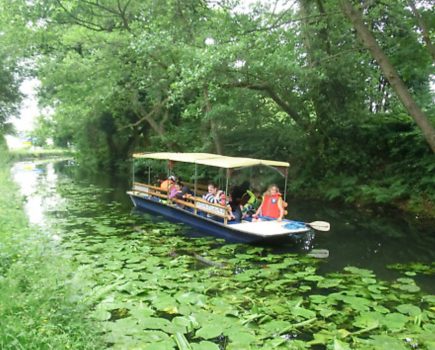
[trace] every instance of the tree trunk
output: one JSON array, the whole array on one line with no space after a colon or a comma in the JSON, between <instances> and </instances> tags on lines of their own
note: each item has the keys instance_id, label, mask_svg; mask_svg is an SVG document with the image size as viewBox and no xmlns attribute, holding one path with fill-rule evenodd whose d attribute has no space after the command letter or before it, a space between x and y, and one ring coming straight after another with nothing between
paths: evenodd
<instances>
[{"instance_id":1,"label":"tree trunk","mask_svg":"<svg viewBox=\"0 0 435 350\"><path fill-rule=\"evenodd\" d=\"M435 47L432 43L430 38L430 34L425 22L418 11L413 0L408 0L408 3L411 8L413 13L422 32L423 38L426 44L426 46L431 55L433 60L435 60Z\"/></svg>"},{"instance_id":2,"label":"tree trunk","mask_svg":"<svg viewBox=\"0 0 435 350\"><path fill-rule=\"evenodd\" d=\"M395 69L377 42L373 35L363 21L362 15L352 5L348 0L340 0L342 9L344 13L352 23L359 37L370 52L379 65L383 73L398 96L404 106L421 130L426 140L429 144L431 149L435 154L435 130L426 116L416 103Z\"/></svg>"},{"instance_id":3,"label":"tree trunk","mask_svg":"<svg viewBox=\"0 0 435 350\"><path fill-rule=\"evenodd\" d=\"M213 139L216 151L217 154L221 155L223 154L223 150L222 143L220 139L217 125L216 121L212 118L209 118L210 126L210 132L212 139ZM205 109L205 113L208 114L211 110L211 104L209 98L208 89L207 85L204 89Z\"/></svg>"}]
</instances>

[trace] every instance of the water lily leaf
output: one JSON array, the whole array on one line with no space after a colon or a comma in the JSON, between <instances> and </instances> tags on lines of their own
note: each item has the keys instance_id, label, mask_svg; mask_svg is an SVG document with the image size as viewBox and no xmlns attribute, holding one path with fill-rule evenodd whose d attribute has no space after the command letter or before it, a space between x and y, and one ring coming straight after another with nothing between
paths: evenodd
<instances>
[{"instance_id":1,"label":"water lily leaf","mask_svg":"<svg viewBox=\"0 0 435 350\"><path fill-rule=\"evenodd\" d=\"M219 346L209 341L202 341L199 343L192 343L191 346L192 350L220 350Z\"/></svg>"},{"instance_id":2,"label":"water lily leaf","mask_svg":"<svg viewBox=\"0 0 435 350\"><path fill-rule=\"evenodd\" d=\"M196 293L190 292L184 292L186 293L181 293L176 295L175 298L176 298L178 302L183 303L195 304L197 305L204 306L206 302L206 297L207 296Z\"/></svg>"},{"instance_id":3,"label":"water lily leaf","mask_svg":"<svg viewBox=\"0 0 435 350\"><path fill-rule=\"evenodd\" d=\"M336 310L335 309L327 308L322 308L319 310L319 314L324 318L327 318L335 314L336 312Z\"/></svg>"},{"instance_id":4,"label":"water lily leaf","mask_svg":"<svg viewBox=\"0 0 435 350\"><path fill-rule=\"evenodd\" d=\"M239 328L235 327L225 331L224 334L228 336L232 345L238 345L240 349L245 348L256 341L256 336L246 331L247 330L243 328Z\"/></svg>"},{"instance_id":5,"label":"water lily leaf","mask_svg":"<svg viewBox=\"0 0 435 350\"><path fill-rule=\"evenodd\" d=\"M376 312L365 312L360 315L360 316L356 317L355 321L352 324L356 327L364 329L368 329L375 328L379 326L384 316L383 314Z\"/></svg>"},{"instance_id":6,"label":"water lily leaf","mask_svg":"<svg viewBox=\"0 0 435 350\"><path fill-rule=\"evenodd\" d=\"M97 309L99 310L95 310L91 315L91 317L99 321L104 321L110 319L111 315L111 313L107 311L102 309Z\"/></svg>"},{"instance_id":7,"label":"water lily leaf","mask_svg":"<svg viewBox=\"0 0 435 350\"><path fill-rule=\"evenodd\" d=\"M306 292L311 290L313 288L310 286L306 285L303 285L299 286L298 290L300 290L302 292Z\"/></svg>"},{"instance_id":8,"label":"water lily leaf","mask_svg":"<svg viewBox=\"0 0 435 350\"><path fill-rule=\"evenodd\" d=\"M327 278L327 279L320 280L317 285L318 288L331 288L339 286L342 282L342 280L340 279Z\"/></svg>"},{"instance_id":9,"label":"water lily leaf","mask_svg":"<svg viewBox=\"0 0 435 350\"><path fill-rule=\"evenodd\" d=\"M370 277L374 276L374 275L373 271L367 269L363 269L351 266L348 266L344 268L344 270L351 273L352 274L358 275L366 277Z\"/></svg>"},{"instance_id":10,"label":"water lily leaf","mask_svg":"<svg viewBox=\"0 0 435 350\"><path fill-rule=\"evenodd\" d=\"M309 295L309 299L312 300L310 301L317 304L324 303L327 298L325 295L311 294L313 295Z\"/></svg>"},{"instance_id":11,"label":"water lily leaf","mask_svg":"<svg viewBox=\"0 0 435 350\"><path fill-rule=\"evenodd\" d=\"M141 319L139 324L142 329L148 329L161 330L167 333L172 333L175 331L174 327L170 321L166 319L162 318L152 317L145 317Z\"/></svg>"},{"instance_id":12,"label":"water lily leaf","mask_svg":"<svg viewBox=\"0 0 435 350\"><path fill-rule=\"evenodd\" d=\"M373 308L373 310L379 312L383 314L389 313L390 311L389 309L381 305L374 305Z\"/></svg>"},{"instance_id":13,"label":"water lily leaf","mask_svg":"<svg viewBox=\"0 0 435 350\"><path fill-rule=\"evenodd\" d=\"M374 349L381 350L405 350L407 349L401 340L398 339L387 335L375 335L371 337L372 340L368 343L372 345Z\"/></svg>"},{"instance_id":14,"label":"water lily leaf","mask_svg":"<svg viewBox=\"0 0 435 350\"><path fill-rule=\"evenodd\" d=\"M343 296L342 299L345 303L349 304L352 309L359 311L367 311L369 310L369 306L371 303L371 301L365 298L352 296Z\"/></svg>"},{"instance_id":15,"label":"water lily leaf","mask_svg":"<svg viewBox=\"0 0 435 350\"><path fill-rule=\"evenodd\" d=\"M160 293L159 295L154 298L153 297L152 303L153 305L157 310L164 311L168 313L177 313L177 308L178 304L175 299L171 296L164 293Z\"/></svg>"},{"instance_id":16,"label":"water lily leaf","mask_svg":"<svg viewBox=\"0 0 435 350\"><path fill-rule=\"evenodd\" d=\"M324 277L316 275L312 275L311 276L307 276L303 279L305 280L310 281L320 281L324 280Z\"/></svg>"},{"instance_id":17,"label":"water lily leaf","mask_svg":"<svg viewBox=\"0 0 435 350\"><path fill-rule=\"evenodd\" d=\"M270 335L280 334L285 331L291 328L291 323L287 321L279 320L273 320L261 325L261 329Z\"/></svg>"},{"instance_id":18,"label":"water lily leaf","mask_svg":"<svg viewBox=\"0 0 435 350\"><path fill-rule=\"evenodd\" d=\"M369 291L375 294L381 294L382 292L378 285L369 285L367 288Z\"/></svg>"},{"instance_id":19,"label":"water lily leaf","mask_svg":"<svg viewBox=\"0 0 435 350\"><path fill-rule=\"evenodd\" d=\"M361 281L366 284L375 284L377 283L376 279L372 278L362 278Z\"/></svg>"},{"instance_id":20,"label":"water lily leaf","mask_svg":"<svg viewBox=\"0 0 435 350\"><path fill-rule=\"evenodd\" d=\"M129 307L131 317L135 318L139 322L143 322L145 319L154 314L154 310L146 306L142 305L140 305L133 307Z\"/></svg>"},{"instance_id":21,"label":"water lily leaf","mask_svg":"<svg viewBox=\"0 0 435 350\"><path fill-rule=\"evenodd\" d=\"M307 319L316 317L316 313L314 311L301 307L295 307L291 309L291 311L292 315L296 316L300 316Z\"/></svg>"},{"instance_id":22,"label":"water lily leaf","mask_svg":"<svg viewBox=\"0 0 435 350\"><path fill-rule=\"evenodd\" d=\"M334 339L333 350L351 350L351 349L348 344L340 340L336 339Z\"/></svg>"},{"instance_id":23,"label":"water lily leaf","mask_svg":"<svg viewBox=\"0 0 435 350\"><path fill-rule=\"evenodd\" d=\"M185 334L191 332L194 328L194 323L192 319L187 317L181 316L176 316L178 317L174 317L171 321L174 326L174 328L177 332Z\"/></svg>"},{"instance_id":24,"label":"water lily leaf","mask_svg":"<svg viewBox=\"0 0 435 350\"><path fill-rule=\"evenodd\" d=\"M113 333L125 335L133 335L141 332L142 328L135 319L131 318L132 317L128 317L126 318L120 319L114 322L107 322L106 325L108 325L112 331Z\"/></svg>"},{"instance_id":25,"label":"water lily leaf","mask_svg":"<svg viewBox=\"0 0 435 350\"><path fill-rule=\"evenodd\" d=\"M215 338L222 334L225 328L225 326L221 324L214 324L216 325L209 324L211 325L206 325L200 328L196 333L196 337L200 337L204 339L210 339Z\"/></svg>"},{"instance_id":26,"label":"water lily leaf","mask_svg":"<svg viewBox=\"0 0 435 350\"><path fill-rule=\"evenodd\" d=\"M413 271L407 271L406 270L405 275L408 276L412 277L417 275L417 273Z\"/></svg>"},{"instance_id":27,"label":"water lily leaf","mask_svg":"<svg viewBox=\"0 0 435 350\"><path fill-rule=\"evenodd\" d=\"M415 281L411 278L407 278L401 277L403 278L397 278L397 282L404 284L415 284Z\"/></svg>"},{"instance_id":28,"label":"water lily leaf","mask_svg":"<svg viewBox=\"0 0 435 350\"><path fill-rule=\"evenodd\" d=\"M435 304L435 295L424 295L422 299L427 302L433 304Z\"/></svg>"},{"instance_id":29,"label":"water lily leaf","mask_svg":"<svg viewBox=\"0 0 435 350\"><path fill-rule=\"evenodd\" d=\"M410 316L417 316L421 314L422 312L420 308L411 304L402 304L396 307L396 308L400 313L409 315Z\"/></svg>"},{"instance_id":30,"label":"water lily leaf","mask_svg":"<svg viewBox=\"0 0 435 350\"><path fill-rule=\"evenodd\" d=\"M418 285L406 284L402 284L398 285L398 288L404 291L406 291L410 293L415 293L420 291L420 287L416 286Z\"/></svg>"},{"instance_id":31,"label":"water lily leaf","mask_svg":"<svg viewBox=\"0 0 435 350\"><path fill-rule=\"evenodd\" d=\"M404 328L405 324L409 321L408 317L398 313L391 313L384 316L384 317L382 321L383 325L392 331L398 331Z\"/></svg>"}]
</instances>

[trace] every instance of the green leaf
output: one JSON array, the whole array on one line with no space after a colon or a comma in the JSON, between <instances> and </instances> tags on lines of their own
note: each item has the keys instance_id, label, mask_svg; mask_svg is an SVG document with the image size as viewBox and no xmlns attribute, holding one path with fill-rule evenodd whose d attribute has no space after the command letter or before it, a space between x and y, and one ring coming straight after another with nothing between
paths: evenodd
<instances>
[{"instance_id":1,"label":"green leaf","mask_svg":"<svg viewBox=\"0 0 435 350\"><path fill-rule=\"evenodd\" d=\"M219 346L214 343L207 341L201 341L199 344L195 343L191 343L192 350L220 350Z\"/></svg>"},{"instance_id":2,"label":"green leaf","mask_svg":"<svg viewBox=\"0 0 435 350\"><path fill-rule=\"evenodd\" d=\"M174 336L179 350L192 350L192 348L189 343L185 337L182 333L176 332Z\"/></svg>"},{"instance_id":3,"label":"green leaf","mask_svg":"<svg viewBox=\"0 0 435 350\"><path fill-rule=\"evenodd\" d=\"M397 313L391 313L386 315L382 321L382 324L390 330L393 331L399 331L403 329L404 329L405 325L409 320L409 318L401 314Z\"/></svg>"},{"instance_id":4,"label":"green leaf","mask_svg":"<svg viewBox=\"0 0 435 350\"><path fill-rule=\"evenodd\" d=\"M336 339L334 339L334 341L333 350L351 350L351 349L348 344L340 340Z\"/></svg>"},{"instance_id":5,"label":"green leaf","mask_svg":"<svg viewBox=\"0 0 435 350\"><path fill-rule=\"evenodd\" d=\"M396 338L386 335L375 335L371 337L371 341L369 341L369 344L373 346L374 349L379 350L404 350L408 349L404 345L402 341Z\"/></svg>"},{"instance_id":6,"label":"green leaf","mask_svg":"<svg viewBox=\"0 0 435 350\"><path fill-rule=\"evenodd\" d=\"M225 328L225 326L221 324L217 324L215 325L206 325L200 328L196 333L196 337L200 337L206 339L210 339L215 338L222 334Z\"/></svg>"},{"instance_id":7,"label":"green leaf","mask_svg":"<svg viewBox=\"0 0 435 350\"><path fill-rule=\"evenodd\" d=\"M411 304L402 304L396 307L396 308L400 313L409 315L414 317L420 315L422 312L420 308Z\"/></svg>"}]
</instances>

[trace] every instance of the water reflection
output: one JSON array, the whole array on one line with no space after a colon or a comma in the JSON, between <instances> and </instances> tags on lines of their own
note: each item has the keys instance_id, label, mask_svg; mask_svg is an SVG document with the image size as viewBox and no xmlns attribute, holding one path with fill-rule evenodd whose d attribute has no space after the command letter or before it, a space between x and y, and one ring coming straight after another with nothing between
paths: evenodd
<instances>
[{"instance_id":1,"label":"water reflection","mask_svg":"<svg viewBox=\"0 0 435 350\"><path fill-rule=\"evenodd\" d=\"M15 163L11 169L11 173L14 181L18 184L21 195L25 198L24 209L30 223L46 228L46 218L47 212L54 211L65 201L56 191L58 180L58 175L54 168L54 163L51 161L42 161L28 161ZM53 240L59 240L59 236L53 234Z\"/></svg>"}]
</instances>

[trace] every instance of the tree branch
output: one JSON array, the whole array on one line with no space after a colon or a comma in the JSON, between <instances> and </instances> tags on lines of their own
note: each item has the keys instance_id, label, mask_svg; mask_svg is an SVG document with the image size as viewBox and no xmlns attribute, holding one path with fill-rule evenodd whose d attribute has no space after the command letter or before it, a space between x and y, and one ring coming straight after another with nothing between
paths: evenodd
<instances>
[{"instance_id":1,"label":"tree branch","mask_svg":"<svg viewBox=\"0 0 435 350\"><path fill-rule=\"evenodd\" d=\"M435 47L432 43L430 38L430 34L427 28L426 24L417 9L413 0L408 0L408 3L411 8L412 11L417 20L417 22L422 32L423 36L423 40L425 41L427 48L431 55L433 60L435 60Z\"/></svg>"},{"instance_id":2,"label":"tree branch","mask_svg":"<svg viewBox=\"0 0 435 350\"><path fill-rule=\"evenodd\" d=\"M226 87L230 87L235 88L233 87L245 88L258 91L263 91L295 121L297 125L303 129L304 131L308 131L310 126L308 122L288 103L279 96L273 88L269 84L265 83L236 82L231 84L226 85Z\"/></svg>"}]
</instances>

